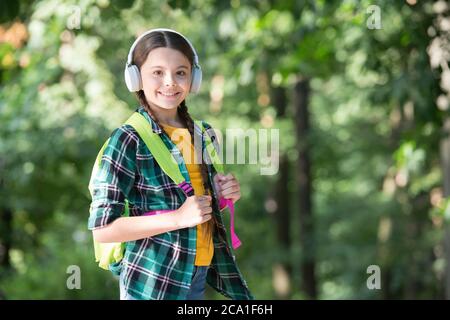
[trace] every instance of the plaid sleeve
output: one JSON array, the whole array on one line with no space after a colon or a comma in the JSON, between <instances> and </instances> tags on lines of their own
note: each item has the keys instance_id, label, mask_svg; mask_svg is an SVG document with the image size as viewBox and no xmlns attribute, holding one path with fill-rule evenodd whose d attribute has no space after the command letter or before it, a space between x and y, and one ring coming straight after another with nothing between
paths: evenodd
<instances>
[{"instance_id":1,"label":"plaid sleeve","mask_svg":"<svg viewBox=\"0 0 450 320\"><path fill-rule=\"evenodd\" d=\"M103 154L99 168L93 180L93 187L91 193L92 200L90 208L90 214L88 222L88 228L92 230L109 224L121 216L124 210L125 201L134 183L136 166L136 154L138 142L137 136L130 126L122 126L113 132Z\"/></svg>"}]
</instances>

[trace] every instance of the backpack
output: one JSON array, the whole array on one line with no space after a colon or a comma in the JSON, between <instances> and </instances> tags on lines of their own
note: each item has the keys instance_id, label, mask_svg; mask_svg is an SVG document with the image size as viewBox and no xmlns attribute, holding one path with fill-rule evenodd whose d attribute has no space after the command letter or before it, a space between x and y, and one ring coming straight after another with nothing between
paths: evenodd
<instances>
[{"instance_id":1,"label":"backpack","mask_svg":"<svg viewBox=\"0 0 450 320\"><path fill-rule=\"evenodd\" d=\"M158 134L154 133L149 123L144 116L135 111L132 116L124 123L132 126L137 132L148 148L163 171L182 189L185 194L193 189L185 180L179 169L177 162ZM98 262L100 268L107 270L116 271L120 268L120 263L123 258L126 243L122 242L106 243L99 243L94 240L95 261ZM228 199L220 198L219 203L220 207L228 206L231 215L230 217L232 246L235 250L242 244L234 231L234 205L232 201ZM209 135L205 134L206 149L208 154L215 169L219 173L224 174L223 166ZM108 138L100 150L97 156L93 167L89 184L89 189L93 194L93 181L100 166L102 157L109 140ZM125 200L125 207L122 216L126 217L129 216L129 205L127 200ZM201 121L195 121L202 130L203 135L206 129Z\"/></svg>"}]
</instances>

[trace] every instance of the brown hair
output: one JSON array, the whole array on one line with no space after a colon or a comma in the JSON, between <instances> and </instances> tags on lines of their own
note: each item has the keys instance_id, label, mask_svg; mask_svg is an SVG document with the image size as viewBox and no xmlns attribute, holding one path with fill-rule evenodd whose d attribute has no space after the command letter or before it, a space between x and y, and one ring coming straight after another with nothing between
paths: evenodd
<instances>
[{"instance_id":1,"label":"brown hair","mask_svg":"<svg viewBox=\"0 0 450 320\"><path fill-rule=\"evenodd\" d=\"M145 36L139 41L134 50L132 59L134 64L140 69L145 62L149 53L154 49L162 47L174 49L180 51L190 61L192 69L194 58L194 54L190 46L183 37L175 33L168 31L155 31ZM178 107L177 112L187 128L191 136L191 143L197 148L194 144L194 122L189 113L184 99ZM206 164L203 158L203 152L197 150L196 153L201 156L201 161L200 166L205 195L209 189L211 196L213 193L208 182L208 173ZM137 97L140 103L159 126L167 134L164 129L160 124L155 114L148 103L143 90L137 91ZM215 230L214 226L217 226L217 221L213 212L212 214L212 219L207 221L205 234L209 237L205 238L209 241L213 231Z\"/></svg>"}]
</instances>

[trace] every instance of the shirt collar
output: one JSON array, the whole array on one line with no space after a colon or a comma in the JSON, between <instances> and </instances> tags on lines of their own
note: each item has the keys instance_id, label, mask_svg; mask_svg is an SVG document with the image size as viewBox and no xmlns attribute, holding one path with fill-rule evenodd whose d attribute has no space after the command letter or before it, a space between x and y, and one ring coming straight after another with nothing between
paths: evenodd
<instances>
[{"instance_id":1,"label":"shirt collar","mask_svg":"<svg viewBox=\"0 0 450 320\"><path fill-rule=\"evenodd\" d=\"M158 134L162 134L163 132L162 128L157 124L145 109L143 106L139 106L139 107L136 111L143 115L150 123L152 127L153 132ZM200 135L203 139L202 129L200 123L194 121L194 133Z\"/></svg>"},{"instance_id":2,"label":"shirt collar","mask_svg":"<svg viewBox=\"0 0 450 320\"><path fill-rule=\"evenodd\" d=\"M159 135L162 134L163 131L159 125L153 119L145 109L143 106L140 106L136 111L143 115L149 122L151 124L153 132L159 134Z\"/></svg>"}]
</instances>

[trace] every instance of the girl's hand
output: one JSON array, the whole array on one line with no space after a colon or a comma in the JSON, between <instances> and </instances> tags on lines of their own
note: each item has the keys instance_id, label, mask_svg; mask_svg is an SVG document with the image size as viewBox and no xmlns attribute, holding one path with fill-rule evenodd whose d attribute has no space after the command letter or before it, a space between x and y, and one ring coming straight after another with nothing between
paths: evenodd
<instances>
[{"instance_id":1,"label":"girl's hand","mask_svg":"<svg viewBox=\"0 0 450 320\"><path fill-rule=\"evenodd\" d=\"M183 228L192 227L205 222L212 218L211 196L207 195L203 195L199 196L196 195L188 197L181 207L176 210L175 214L177 218L178 227Z\"/></svg>"},{"instance_id":2,"label":"girl's hand","mask_svg":"<svg viewBox=\"0 0 450 320\"><path fill-rule=\"evenodd\" d=\"M239 183L235 177L230 173L225 176L219 173L215 175L214 180L219 199L222 197L226 199L231 199L234 203L239 200L241 196Z\"/></svg>"}]
</instances>

